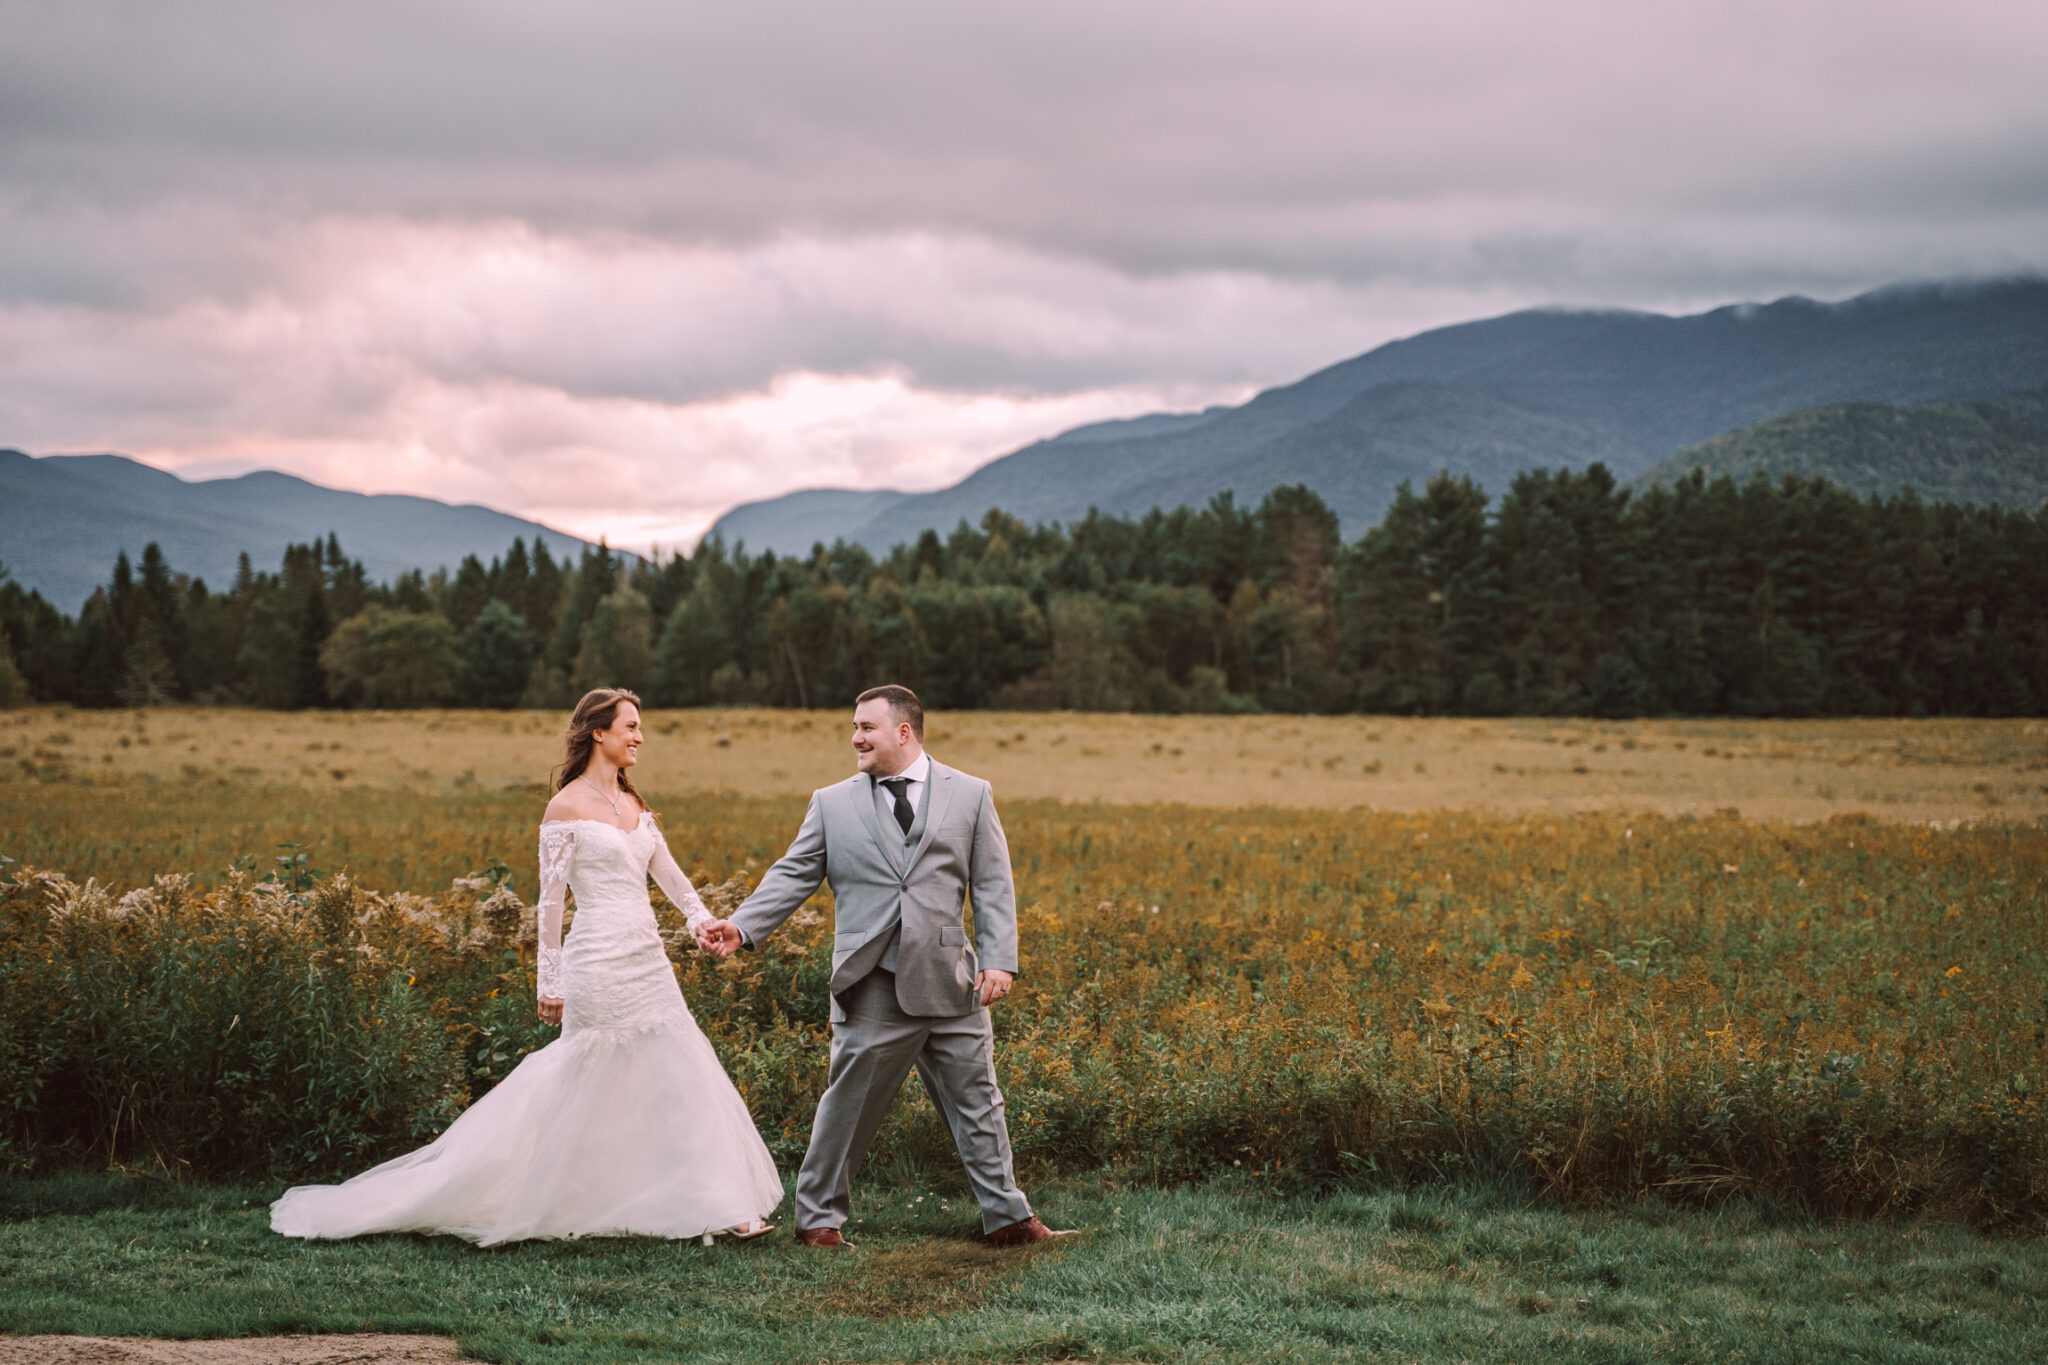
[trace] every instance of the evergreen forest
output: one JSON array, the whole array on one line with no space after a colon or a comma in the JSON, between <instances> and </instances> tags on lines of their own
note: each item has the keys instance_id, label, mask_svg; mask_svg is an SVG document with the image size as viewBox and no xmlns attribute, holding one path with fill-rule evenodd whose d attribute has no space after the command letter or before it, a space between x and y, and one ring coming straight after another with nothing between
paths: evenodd
<instances>
[{"instance_id":1,"label":"evergreen forest","mask_svg":"<svg viewBox=\"0 0 2048 1365\"><path fill-rule=\"evenodd\" d=\"M1404 483L1383 521L1346 544L1334 512L1308 487L1278 488L1253 509L1224 494L1204 507L1031 527L999 511L876 555L846 542L787 558L707 539L692 554L648 560L594 548L573 564L518 540L495 560L373 584L336 538L289 548L274 573L243 560L233 582L215 586L179 573L153 543L133 563L124 552L75 620L0 574L0 699L109 707L181 701L269 707L564 707L592 685L629 686L655 705L845 706L866 685L901 681L934 708L1632 715L2017 715L2048 708L2048 513L1922 502L1914 495L1858 497L1820 479L1688 478L1633 493L1598 466L1520 474L1497 503L1469 479L1438 476L1419 491Z\"/></svg>"}]
</instances>

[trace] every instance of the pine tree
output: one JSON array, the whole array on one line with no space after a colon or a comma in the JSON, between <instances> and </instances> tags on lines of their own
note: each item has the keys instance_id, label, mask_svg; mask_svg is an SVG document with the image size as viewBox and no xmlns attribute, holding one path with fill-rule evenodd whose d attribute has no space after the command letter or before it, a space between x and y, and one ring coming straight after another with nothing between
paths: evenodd
<instances>
[{"instance_id":1,"label":"pine tree","mask_svg":"<svg viewBox=\"0 0 2048 1365\"><path fill-rule=\"evenodd\" d=\"M587 548L568 586L567 600L556 622L548 660L551 665L566 675L573 675L576 658L582 647L584 628L601 601L617 589L617 562L605 544Z\"/></svg>"},{"instance_id":2,"label":"pine tree","mask_svg":"<svg viewBox=\"0 0 2048 1365\"><path fill-rule=\"evenodd\" d=\"M75 700L74 674L76 641L74 624L36 592L23 590L0 564L0 644L4 644L33 700Z\"/></svg>"},{"instance_id":3,"label":"pine tree","mask_svg":"<svg viewBox=\"0 0 2048 1365\"><path fill-rule=\"evenodd\" d=\"M333 624L329 615L325 589L326 580L323 550L318 544L286 547L279 591L282 620L292 644L288 709L300 709L324 705L328 698L327 680L320 653Z\"/></svg>"},{"instance_id":4,"label":"pine tree","mask_svg":"<svg viewBox=\"0 0 2048 1365\"><path fill-rule=\"evenodd\" d=\"M371 591L363 563L346 557L335 534L331 531L323 551L322 584L325 610L330 621L344 620L362 610L371 600Z\"/></svg>"},{"instance_id":5,"label":"pine tree","mask_svg":"<svg viewBox=\"0 0 2048 1365\"><path fill-rule=\"evenodd\" d=\"M507 599L525 618L536 639L543 641L551 640L564 589L564 572L550 555L543 541L537 536L534 542L532 571L528 590L523 601Z\"/></svg>"},{"instance_id":6,"label":"pine tree","mask_svg":"<svg viewBox=\"0 0 2048 1365\"><path fill-rule=\"evenodd\" d=\"M119 694L123 703L133 706L155 706L185 693L183 683L178 674L178 663L184 656L184 624L175 587L160 547L153 541L146 546L141 561L141 579L134 592L131 623Z\"/></svg>"},{"instance_id":7,"label":"pine tree","mask_svg":"<svg viewBox=\"0 0 2048 1365\"><path fill-rule=\"evenodd\" d=\"M1595 463L1582 474L1538 470L1518 475L1501 504L1492 533L1494 574L1500 593L1498 654L1504 683L1516 709L1544 713L1577 711L1583 706L1596 661L1615 650L1626 605L1623 518L1628 498L1603 466Z\"/></svg>"},{"instance_id":8,"label":"pine tree","mask_svg":"<svg viewBox=\"0 0 2048 1365\"><path fill-rule=\"evenodd\" d=\"M443 598L444 613L459 632L466 630L493 597L491 576L477 557L473 554L464 557Z\"/></svg>"},{"instance_id":9,"label":"pine tree","mask_svg":"<svg viewBox=\"0 0 2048 1365\"><path fill-rule=\"evenodd\" d=\"M2048 705L2048 515L1923 503L1911 494L1859 500L1817 481L1689 477L1631 498L1595 467L1518 477L1491 518L1485 493L1468 480L1437 477L1419 493L1404 485L1385 519L1348 547L1312 490L1279 488L1248 512L1225 493L1204 506L1032 528L998 510L876 555L847 541L788 558L703 542L690 555L621 564L601 545L566 572L541 544L515 540L503 560L466 559L452 578L409 571L376 588L334 537L287 549L276 573L259 572L244 554L228 593L181 579L150 545L137 571L124 554L74 622L0 573L0 648L35 697L97 706L187 696L280 707L440 695L401 648L445 652L464 695L486 704L568 705L578 685L626 682L662 705L744 701L833 707L878 678L907 682L941 707L1082 705L1157 710L1373 708L1432 712L1573 711L1597 714L2023 714Z\"/></svg>"},{"instance_id":10,"label":"pine tree","mask_svg":"<svg viewBox=\"0 0 2048 1365\"><path fill-rule=\"evenodd\" d=\"M118 553L114 571L107 587L96 590L80 613L77 637L78 674L72 701L87 707L110 707L122 703L122 685L127 675L129 637L134 615L134 589L132 568L125 550Z\"/></svg>"},{"instance_id":11,"label":"pine tree","mask_svg":"<svg viewBox=\"0 0 2048 1365\"><path fill-rule=\"evenodd\" d=\"M519 703L538 653L538 643L522 617L502 600L492 599L479 613L461 637L458 647L461 661L458 685L460 705L506 709Z\"/></svg>"},{"instance_id":12,"label":"pine tree","mask_svg":"<svg viewBox=\"0 0 2048 1365\"><path fill-rule=\"evenodd\" d=\"M532 591L532 570L523 538L515 538L502 561L494 561L491 570L491 595L506 604L526 622L530 633L534 631L527 610L527 603Z\"/></svg>"},{"instance_id":13,"label":"pine tree","mask_svg":"<svg viewBox=\"0 0 2048 1365\"><path fill-rule=\"evenodd\" d=\"M1487 497L1470 479L1439 474L1418 498L1404 481L1385 520L1363 537L1345 566L1346 654L1359 675L1360 697L1367 708L1442 713L1458 708L1469 691L1490 710L1500 694L1500 679L1495 675L1498 589L1485 514Z\"/></svg>"}]
</instances>

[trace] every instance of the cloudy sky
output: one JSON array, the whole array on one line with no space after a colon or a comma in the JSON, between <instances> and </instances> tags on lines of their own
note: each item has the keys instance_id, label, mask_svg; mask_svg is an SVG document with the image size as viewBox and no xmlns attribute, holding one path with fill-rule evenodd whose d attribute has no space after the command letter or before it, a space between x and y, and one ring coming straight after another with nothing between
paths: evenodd
<instances>
[{"instance_id":1,"label":"cloudy sky","mask_svg":"<svg viewBox=\"0 0 2048 1365\"><path fill-rule=\"evenodd\" d=\"M270 466L340 487L477 501L632 546L686 544L732 504L807 486L936 488L1023 442L1090 419L1227 401L1425 327L1545 303L1685 310L1794 292L1832 299L1893 280L2048 269L2048 6L2032 0L1367 3L779 3L286 2L0 3L0 444L42 453L114 449L194 477Z\"/></svg>"}]
</instances>

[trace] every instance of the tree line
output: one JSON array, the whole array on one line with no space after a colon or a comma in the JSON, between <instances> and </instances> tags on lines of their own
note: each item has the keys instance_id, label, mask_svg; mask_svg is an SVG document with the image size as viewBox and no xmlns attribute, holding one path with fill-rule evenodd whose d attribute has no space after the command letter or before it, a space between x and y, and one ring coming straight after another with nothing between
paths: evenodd
<instances>
[{"instance_id":1,"label":"tree line","mask_svg":"<svg viewBox=\"0 0 2048 1365\"><path fill-rule=\"evenodd\" d=\"M845 541L799 556L755 555L712 538L687 555L643 560L594 546L573 563L519 540L495 560L374 584L335 540L288 547L277 573L255 571L246 554L225 590L175 572L152 543L133 564L124 552L75 620L0 574L0 701L63 701L93 708L187 700L273 707L566 706L591 685L629 686L657 705L839 706L877 680L902 681L937 708L1635 715L2013 715L2048 709L2048 513L1924 503L1911 493L1862 500L1822 480L1688 480L1634 495L1596 466L1521 474L1496 505L1470 479L1438 476L1419 492L1404 484L1386 518L1347 545L1332 511L1307 487L1278 488L1252 509L1223 494L1204 507L1032 527L996 510L944 537L930 530L880 556Z\"/></svg>"}]
</instances>

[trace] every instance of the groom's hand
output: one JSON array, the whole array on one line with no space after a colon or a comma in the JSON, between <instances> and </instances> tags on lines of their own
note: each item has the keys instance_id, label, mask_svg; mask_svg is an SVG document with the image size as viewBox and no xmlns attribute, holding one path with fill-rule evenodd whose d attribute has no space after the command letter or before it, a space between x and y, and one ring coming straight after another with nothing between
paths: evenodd
<instances>
[{"instance_id":1,"label":"groom's hand","mask_svg":"<svg viewBox=\"0 0 2048 1365\"><path fill-rule=\"evenodd\" d=\"M997 969L987 969L980 972L976 982L980 1004L985 1007L1001 999L1009 993L1014 979L1011 973Z\"/></svg>"},{"instance_id":2,"label":"groom's hand","mask_svg":"<svg viewBox=\"0 0 2048 1365\"><path fill-rule=\"evenodd\" d=\"M697 933L698 944L704 951L719 959L728 957L742 946L741 932L729 920L714 920L702 926Z\"/></svg>"}]
</instances>

